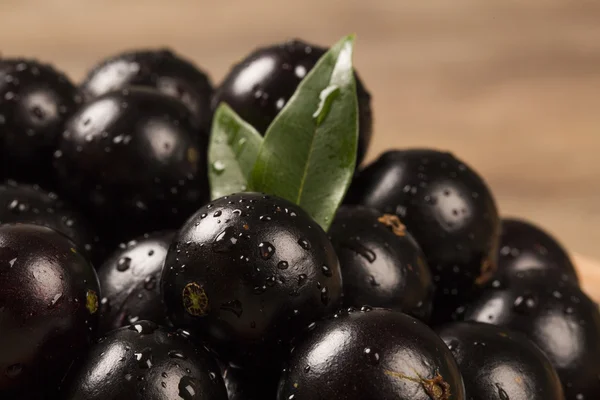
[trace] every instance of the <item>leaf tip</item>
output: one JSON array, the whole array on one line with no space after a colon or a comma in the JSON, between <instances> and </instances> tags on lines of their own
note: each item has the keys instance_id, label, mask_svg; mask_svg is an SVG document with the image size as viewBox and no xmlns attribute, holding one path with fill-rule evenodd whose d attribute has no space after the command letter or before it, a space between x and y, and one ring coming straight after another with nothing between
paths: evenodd
<instances>
[{"instance_id":1,"label":"leaf tip","mask_svg":"<svg viewBox=\"0 0 600 400\"><path fill-rule=\"evenodd\" d=\"M226 113L230 113L234 110L225 102L220 102L218 106L215 111L215 115Z\"/></svg>"},{"instance_id":2,"label":"leaf tip","mask_svg":"<svg viewBox=\"0 0 600 400\"><path fill-rule=\"evenodd\" d=\"M347 60L352 58L354 52L354 48L356 36L357 35L353 33L345 37L338 42L340 54L339 53L338 57L343 59L346 63L351 61Z\"/></svg>"}]
</instances>

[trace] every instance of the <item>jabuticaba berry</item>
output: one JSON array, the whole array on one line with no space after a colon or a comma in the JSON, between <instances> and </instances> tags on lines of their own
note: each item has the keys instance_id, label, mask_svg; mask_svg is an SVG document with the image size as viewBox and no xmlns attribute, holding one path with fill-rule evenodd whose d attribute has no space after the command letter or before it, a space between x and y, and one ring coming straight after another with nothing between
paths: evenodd
<instances>
[{"instance_id":1,"label":"jabuticaba berry","mask_svg":"<svg viewBox=\"0 0 600 400\"><path fill-rule=\"evenodd\" d=\"M95 336L98 320L98 301L100 294L97 276L92 266L77 250L74 243L65 236L47 227L29 224L0 224L0 397L4 399L33 399L41 393L49 396L54 392L73 360L83 355Z\"/></svg>"},{"instance_id":2,"label":"jabuticaba berry","mask_svg":"<svg viewBox=\"0 0 600 400\"><path fill-rule=\"evenodd\" d=\"M564 394L558 374L545 354L524 335L493 325L474 322L455 322L442 327L437 332L448 346L459 366L463 378L468 399L479 400L497 399L512 400L565 400Z\"/></svg>"},{"instance_id":3,"label":"jabuticaba berry","mask_svg":"<svg viewBox=\"0 0 600 400\"><path fill-rule=\"evenodd\" d=\"M103 296L101 300L100 312L100 331L105 332L125 326L140 320L150 320L164 326L169 326L160 291L160 280L167 252L174 234L171 230L144 235L139 238L120 245L118 249L108 257L98 270L98 274Z\"/></svg>"},{"instance_id":4,"label":"jabuticaba berry","mask_svg":"<svg viewBox=\"0 0 600 400\"><path fill-rule=\"evenodd\" d=\"M62 73L50 66L31 59L7 59L0 59L0 161L7 177L29 183L36 183L48 189L53 188L52 173L52 156L58 139L64 128L65 121L80 106L82 99L76 86Z\"/></svg>"},{"instance_id":5,"label":"jabuticaba berry","mask_svg":"<svg viewBox=\"0 0 600 400\"><path fill-rule=\"evenodd\" d=\"M66 400L165 400L178 399L227 400L227 393L216 362L204 348L195 346L185 332L173 332L157 325L153 322L144 320L111 332L92 347L83 361L69 375L64 386L62 398Z\"/></svg>"},{"instance_id":6,"label":"jabuticaba berry","mask_svg":"<svg viewBox=\"0 0 600 400\"><path fill-rule=\"evenodd\" d=\"M169 318L174 325L201 336L220 357L239 367L271 366L276 368L286 350L287 341L297 334L302 327L336 309L342 293L342 284L339 263L334 249L325 232L298 206L285 200L256 193L242 193L218 199L198 210L178 232L168 252L162 277L162 291Z\"/></svg>"},{"instance_id":7,"label":"jabuticaba berry","mask_svg":"<svg viewBox=\"0 0 600 400\"><path fill-rule=\"evenodd\" d=\"M567 252L555 238L541 228L525 220L505 217L502 221L502 231L500 239L497 275L513 275L523 272L531 273L537 271L552 272L563 275L576 284L579 282L576 270Z\"/></svg>"},{"instance_id":8,"label":"jabuticaba berry","mask_svg":"<svg viewBox=\"0 0 600 400\"><path fill-rule=\"evenodd\" d=\"M228 395L228 400L254 400L275 399L279 380L279 369L271 370L261 370L243 369L227 366L222 369L222 376L224 380Z\"/></svg>"},{"instance_id":9,"label":"jabuticaba berry","mask_svg":"<svg viewBox=\"0 0 600 400\"><path fill-rule=\"evenodd\" d=\"M374 209L360 206L343 206L338 211L329 231L330 236L340 262L343 281L344 305L351 306L369 305L375 307L389 308L404 312L427 322L431 312L434 288L431 275L422 251L396 215L383 214Z\"/></svg>"},{"instance_id":10,"label":"jabuticaba berry","mask_svg":"<svg viewBox=\"0 0 600 400\"><path fill-rule=\"evenodd\" d=\"M90 101L68 121L55 155L55 165L63 189L74 199L78 199L90 214L95 215L98 224L111 224L111 233L120 232L120 239L137 236L146 232L178 228L208 198L208 186L206 174L206 138L198 134L197 125L188 109L179 101L152 89L132 88L110 93Z\"/></svg>"},{"instance_id":11,"label":"jabuticaba berry","mask_svg":"<svg viewBox=\"0 0 600 400\"><path fill-rule=\"evenodd\" d=\"M210 129L212 115L210 102L213 92L212 83L206 73L188 60L168 49L145 49L147 50L128 51L110 57L97 64L88 74L81 86L84 95L88 98L98 97L112 91L124 89L133 86L143 86L157 89L163 93L177 98L185 104L196 118L201 128L207 133Z\"/></svg>"},{"instance_id":12,"label":"jabuticaba berry","mask_svg":"<svg viewBox=\"0 0 600 400\"><path fill-rule=\"evenodd\" d=\"M48 227L62 233L77 244L79 250L86 254L92 263L97 263L104 255L104 249L98 236L94 234L90 224L83 215L61 199L54 192L46 192L36 185L20 184L10 180L0 185L0 224L7 223L29 223Z\"/></svg>"},{"instance_id":13,"label":"jabuticaba berry","mask_svg":"<svg viewBox=\"0 0 600 400\"><path fill-rule=\"evenodd\" d=\"M454 310L473 294L479 286L488 282L495 270L500 229L500 220L495 202L489 189L481 177L463 162L449 153L425 149L410 149L383 153L379 158L359 172L351 186L346 202L352 204L359 204L375 208L385 214L396 214L416 240L424 252L436 286L432 323L437 324L447 321Z\"/></svg>"},{"instance_id":14,"label":"jabuticaba berry","mask_svg":"<svg viewBox=\"0 0 600 400\"><path fill-rule=\"evenodd\" d=\"M532 274L521 273L513 277L492 281L479 297L466 308L464 319L502 326L523 333L544 351L558 372L562 382L567 400L595 399L600 397L600 340L600 314L597 304L566 278L558 278L552 273L544 274L538 271Z\"/></svg>"},{"instance_id":15,"label":"jabuticaba berry","mask_svg":"<svg viewBox=\"0 0 600 400\"><path fill-rule=\"evenodd\" d=\"M255 127L263 135L272 121L292 96L301 81L328 49L297 40L292 40L287 42L259 48L255 50L240 62L234 65L220 86L216 89L212 104L213 110L223 101L234 109L243 119ZM360 79L356 74L356 78L359 113L359 137L357 165L361 162L368 148L371 138L373 120L371 106L371 97Z\"/></svg>"},{"instance_id":16,"label":"jabuticaba berry","mask_svg":"<svg viewBox=\"0 0 600 400\"><path fill-rule=\"evenodd\" d=\"M397 311L364 307L359 312L352 309L335 314L332 318L309 325L309 332L294 347L279 383L277 400L323 400L327 399L346 400L371 400L386 399L419 400L465 400L464 384L458 366L446 345L431 329L416 319Z\"/></svg>"}]
</instances>

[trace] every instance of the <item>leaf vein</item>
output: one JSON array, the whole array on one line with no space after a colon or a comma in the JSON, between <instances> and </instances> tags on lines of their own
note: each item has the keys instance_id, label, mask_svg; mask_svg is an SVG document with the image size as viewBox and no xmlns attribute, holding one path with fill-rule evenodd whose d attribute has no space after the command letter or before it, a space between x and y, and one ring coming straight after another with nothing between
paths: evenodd
<instances>
[{"instance_id":1,"label":"leaf vein","mask_svg":"<svg viewBox=\"0 0 600 400\"><path fill-rule=\"evenodd\" d=\"M315 127L313 129L313 133L311 137L310 149L307 157L307 161L303 170L303 173L301 178L299 190L296 202L296 204L301 205L301 201L303 193L303 190L307 175L309 167L310 167L310 162L314 148L315 139L317 134L318 127L315 123Z\"/></svg>"}]
</instances>

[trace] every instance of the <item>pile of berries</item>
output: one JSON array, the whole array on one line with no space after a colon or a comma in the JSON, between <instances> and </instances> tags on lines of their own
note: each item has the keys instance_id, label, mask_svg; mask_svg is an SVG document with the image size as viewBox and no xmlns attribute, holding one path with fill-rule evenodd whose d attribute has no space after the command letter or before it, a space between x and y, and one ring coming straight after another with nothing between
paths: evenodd
<instances>
[{"instance_id":1,"label":"pile of berries","mask_svg":"<svg viewBox=\"0 0 600 400\"><path fill-rule=\"evenodd\" d=\"M210 200L207 152L214 112L224 102L262 135L327 49L296 40L255 50L235 66L217 89L201 69L167 49L122 53L97 64L78 87L54 68L30 59L0 59L0 398L4 400L131 400L135 399L272 400L595 400L600 398L600 314L597 304L580 290L577 273L565 249L545 231L525 220L501 218L489 187L474 170L452 154L431 149L408 149L388 151L359 169L327 233L301 206L269 193L242 192ZM356 75L359 129L357 160L362 161L372 136L371 96Z\"/></svg>"}]
</instances>

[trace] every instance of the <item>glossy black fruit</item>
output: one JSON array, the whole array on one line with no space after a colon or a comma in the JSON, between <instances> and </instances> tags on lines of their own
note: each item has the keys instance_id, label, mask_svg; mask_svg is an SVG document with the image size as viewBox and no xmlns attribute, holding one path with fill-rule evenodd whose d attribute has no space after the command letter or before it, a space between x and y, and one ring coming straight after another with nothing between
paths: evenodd
<instances>
[{"instance_id":1,"label":"glossy black fruit","mask_svg":"<svg viewBox=\"0 0 600 400\"><path fill-rule=\"evenodd\" d=\"M467 307L465 319L498 325L524 333L545 352L558 372L564 387L566 400L596 399L600 397L600 338L600 313L597 305L576 286L567 280L557 279L553 273L543 277L539 272L533 275L493 281L477 300Z\"/></svg>"},{"instance_id":2,"label":"glossy black fruit","mask_svg":"<svg viewBox=\"0 0 600 400\"><path fill-rule=\"evenodd\" d=\"M234 66L215 93L212 104L214 110L222 102L228 103L241 117L255 127L263 135L270 124L294 93L299 83L314 66L327 49L298 40L293 40L287 42L257 49L240 62ZM371 137L372 127L371 97L357 75L356 83L359 106L359 141L357 165L361 162L368 148Z\"/></svg>"},{"instance_id":3,"label":"glossy black fruit","mask_svg":"<svg viewBox=\"0 0 600 400\"><path fill-rule=\"evenodd\" d=\"M466 400L463 382L457 365L445 344L430 328L408 315L391 310L363 308L360 312L351 309L337 314L325 321L310 325L311 332L296 345L280 382L277 399L282 400L375 400L386 399L409 400Z\"/></svg>"},{"instance_id":4,"label":"glossy black fruit","mask_svg":"<svg viewBox=\"0 0 600 400\"><path fill-rule=\"evenodd\" d=\"M230 367L222 368L222 374L227 391L229 400L254 400L275 399L279 380L279 369L274 371L260 370L254 370L242 369Z\"/></svg>"},{"instance_id":5,"label":"glossy black fruit","mask_svg":"<svg viewBox=\"0 0 600 400\"><path fill-rule=\"evenodd\" d=\"M565 400L564 394L558 374L544 353L523 335L494 325L472 322L460 322L447 325L437 331L452 352L458 364L464 380L468 399L475 400L501 399L506 400Z\"/></svg>"},{"instance_id":6,"label":"glossy black fruit","mask_svg":"<svg viewBox=\"0 0 600 400\"><path fill-rule=\"evenodd\" d=\"M386 152L360 172L353 183L347 198L348 203L373 207L384 213L398 215L425 253L436 287L433 315L433 322L438 323L447 321L455 308L471 296L475 289L489 280L495 269L500 227L497 209L491 193L483 180L477 173L451 154L427 149Z\"/></svg>"},{"instance_id":7,"label":"glossy black fruit","mask_svg":"<svg viewBox=\"0 0 600 400\"><path fill-rule=\"evenodd\" d=\"M160 291L160 281L166 255L174 234L170 231L148 234L122 245L113 253L107 259L98 270L98 274L103 296L101 300L100 327L100 332L107 332L135 322L139 320L149 320L164 326L169 326Z\"/></svg>"},{"instance_id":8,"label":"glossy black fruit","mask_svg":"<svg viewBox=\"0 0 600 400\"><path fill-rule=\"evenodd\" d=\"M541 228L531 223L521 219L505 218L502 222L502 232L500 240L497 275L514 275L521 272L531 273L537 271L551 271L565 276L574 283L578 282L576 270L567 252L557 240Z\"/></svg>"},{"instance_id":9,"label":"glossy black fruit","mask_svg":"<svg viewBox=\"0 0 600 400\"><path fill-rule=\"evenodd\" d=\"M52 187L52 157L58 138L63 131L65 121L79 106L82 100L77 89L65 75L48 65L29 59L0 59L0 163L8 177L25 182L36 183L46 187Z\"/></svg>"},{"instance_id":10,"label":"glossy black fruit","mask_svg":"<svg viewBox=\"0 0 600 400\"><path fill-rule=\"evenodd\" d=\"M83 202L89 212L95 214L99 222L111 224L111 232L119 232L122 237L133 237L150 231L177 228L206 200L208 193L206 173L206 139L200 135L191 114L181 102L151 89L133 88L100 96L87 104L69 120L55 157L55 164L63 188L73 197Z\"/></svg>"},{"instance_id":11,"label":"glossy black fruit","mask_svg":"<svg viewBox=\"0 0 600 400\"><path fill-rule=\"evenodd\" d=\"M57 387L73 360L82 355L94 337L97 326L99 286L96 274L92 266L77 250L74 243L65 236L47 227L26 224L0 225L0 399L34 399L37 393L51 394Z\"/></svg>"},{"instance_id":12,"label":"glossy black fruit","mask_svg":"<svg viewBox=\"0 0 600 400\"><path fill-rule=\"evenodd\" d=\"M129 51L112 56L102 61L90 71L81 86L86 97L91 98L100 96L109 92L135 86L142 86L154 88L183 102L194 115L202 128L208 133L212 117L210 106L213 89L211 82L207 74L192 63L168 49L145 50Z\"/></svg>"},{"instance_id":13,"label":"glossy black fruit","mask_svg":"<svg viewBox=\"0 0 600 400\"><path fill-rule=\"evenodd\" d=\"M171 332L149 321L140 321L134 324L111 332L90 350L83 362L70 376L63 397L66 400L166 400L177 399L190 400L198 399L207 400L228 400L225 387L215 360L202 347L195 347L183 332Z\"/></svg>"},{"instance_id":14,"label":"glossy black fruit","mask_svg":"<svg viewBox=\"0 0 600 400\"><path fill-rule=\"evenodd\" d=\"M329 231L330 236L339 259L342 272L344 292L344 304L348 306L369 305L375 307L389 308L404 312L425 321L430 317L434 289L430 272L427 266L424 254L396 215L383 214L374 209L360 206L344 206L339 209Z\"/></svg>"},{"instance_id":15,"label":"glossy black fruit","mask_svg":"<svg viewBox=\"0 0 600 400\"><path fill-rule=\"evenodd\" d=\"M201 335L219 356L240 366L268 365L276 368L288 340L295 336L303 326L335 309L341 297L342 287L339 264L335 252L325 232L302 209L288 201L255 193L243 193L221 198L202 208L181 228L169 250L162 276L162 291L171 321L177 326Z\"/></svg>"},{"instance_id":16,"label":"glossy black fruit","mask_svg":"<svg viewBox=\"0 0 600 400\"><path fill-rule=\"evenodd\" d=\"M99 238L94 234L90 224L82 214L77 211L70 205L59 199L55 193L45 191L36 185L18 184L12 180L0 185L0 224L7 223L30 223L51 228L62 233L78 245L78 249L82 251L94 263L98 262L104 255L104 250Z\"/></svg>"}]
</instances>

